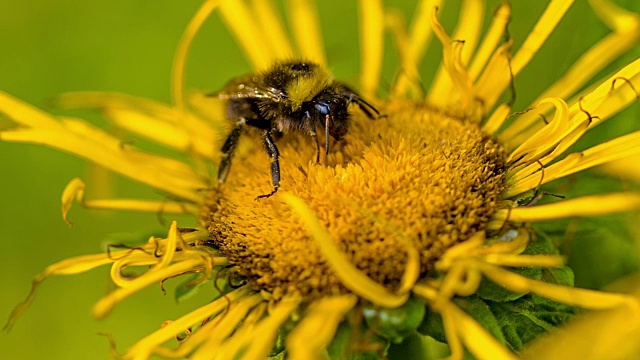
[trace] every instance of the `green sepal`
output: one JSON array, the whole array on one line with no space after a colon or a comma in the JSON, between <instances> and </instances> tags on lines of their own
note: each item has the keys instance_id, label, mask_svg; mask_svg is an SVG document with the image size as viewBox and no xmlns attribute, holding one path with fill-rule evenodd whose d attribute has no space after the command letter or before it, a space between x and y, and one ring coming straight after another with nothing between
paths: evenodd
<instances>
[{"instance_id":1,"label":"green sepal","mask_svg":"<svg viewBox=\"0 0 640 360\"><path fill-rule=\"evenodd\" d=\"M389 340L393 343L400 343L408 336L412 334L422 322L426 311L426 302L419 297L411 296L403 306L392 309L382 308L369 304L364 306L363 311L364 318L369 328L373 329L379 335Z\"/></svg>"}]
</instances>

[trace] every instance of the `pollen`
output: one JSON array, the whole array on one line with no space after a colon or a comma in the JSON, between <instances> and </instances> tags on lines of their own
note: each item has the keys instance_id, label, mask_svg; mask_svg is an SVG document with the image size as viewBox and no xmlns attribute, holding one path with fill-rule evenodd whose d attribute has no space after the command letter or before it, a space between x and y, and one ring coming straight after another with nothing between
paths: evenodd
<instances>
[{"instance_id":1,"label":"pollen","mask_svg":"<svg viewBox=\"0 0 640 360\"><path fill-rule=\"evenodd\" d=\"M316 164L314 143L308 136L288 134L280 140L282 179L280 192L291 193L306 202L349 260L372 279L392 291L398 288L407 263L406 240L419 252L421 276L433 271L435 261L449 248L484 230L491 216L499 209L505 178L505 154L502 148L474 122L437 111L421 103L395 100L379 107L386 116L372 121L354 111L349 132L343 141L332 143L327 157ZM331 270L312 237L305 231L300 219L278 195L256 201L256 196L270 191L269 159L253 141L244 141L245 149L236 156L229 178L223 185L211 192L200 218L222 253L253 288L273 294L275 299L293 295L311 299L348 292Z\"/></svg>"}]
</instances>

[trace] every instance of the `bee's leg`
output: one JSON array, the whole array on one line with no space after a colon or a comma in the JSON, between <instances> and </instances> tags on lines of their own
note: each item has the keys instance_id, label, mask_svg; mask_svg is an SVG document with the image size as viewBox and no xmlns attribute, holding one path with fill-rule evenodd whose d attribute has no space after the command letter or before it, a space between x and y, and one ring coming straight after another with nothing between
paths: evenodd
<instances>
[{"instance_id":1,"label":"bee's leg","mask_svg":"<svg viewBox=\"0 0 640 360\"><path fill-rule=\"evenodd\" d=\"M277 192L280 184L280 173L279 156L279 152L277 147L273 139L271 134L271 130L264 131L264 145L266 150L268 154L271 159L271 173L273 188L271 192L267 194L260 195L255 199L266 198L271 196Z\"/></svg>"},{"instance_id":2,"label":"bee's leg","mask_svg":"<svg viewBox=\"0 0 640 360\"><path fill-rule=\"evenodd\" d=\"M316 123L312 120L308 111L305 114L305 128L306 126L308 132L314 141L316 146L316 163L320 163L320 145L318 140Z\"/></svg>"},{"instance_id":3,"label":"bee's leg","mask_svg":"<svg viewBox=\"0 0 640 360\"><path fill-rule=\"evenodd\" d=\"M315 143L316 147L316 163L319 163L320 161L320 146L316 130L317 129L313 128L309 130L310 135Z\"/></svg>"},{"instance_id":4,"label":"bee's leg","mask_svg":"<svg viewBox=\"0 0 640 360\"><path fill-rule=\"evenodd\" d=\"M328 157L329 151L329 138L330 134L329 130L330 122L330 115L328 114L326 115L325 116L325 153Z\"/></svg>"},{"instance_id":5,"label":"bee's leg","mask_svg":"<svg viewBox=\"0 0 640 360\"><path fill-rule=\"evenodd\" d=\"M236 124L232 131L231 131L221 149L222 154L223 153L221 161L218 170L218 179L219 183L223 183L226 179L230 170L231 162L244 126L247 119L241 118Z\"/></svg>"}]
</instances>

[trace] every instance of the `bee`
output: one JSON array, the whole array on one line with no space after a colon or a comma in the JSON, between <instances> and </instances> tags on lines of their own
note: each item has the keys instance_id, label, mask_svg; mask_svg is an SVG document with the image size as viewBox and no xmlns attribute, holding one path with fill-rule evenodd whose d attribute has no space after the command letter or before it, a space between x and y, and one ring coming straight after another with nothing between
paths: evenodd
<instances>
[{"instance_id":1,"label":"bee","mask_svg":"<svg viewBox=\"0 0 640 360\"><path fill-rule=\"evenodd\" d=\"M223 183L228 175L233 157L240 137L247 125L262 130L262 143L271 161L271 168L272 191L266 194L259 195L256 199L269 197L276 193L280 185L280 173L279 152L274 139L290 132L297 132L308 134L316 146L316 162L320 162L320 143L318 137L318 129L323 126L325 135L325 154L329 154L329 138L333 137L337 141L342 140L349 128L349 106L353 103L370 119L380 118L380 112L344 83L335 81L330 73L317 63L299 60L290 60L276 63L264 72L249 74L232 79L219 91L209 95L226 101L226 117L235 123L221 149L223 155L218 170L218 182Z\"/></svg>"}]
</instances>

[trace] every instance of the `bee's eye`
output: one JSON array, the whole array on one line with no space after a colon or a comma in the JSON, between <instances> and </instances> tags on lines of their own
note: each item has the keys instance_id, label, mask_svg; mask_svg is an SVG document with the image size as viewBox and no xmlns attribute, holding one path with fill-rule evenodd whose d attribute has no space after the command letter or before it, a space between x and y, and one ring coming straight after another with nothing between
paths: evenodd
<instances>
[{"instance_id":1,"label":"bee's eye","mask_svg":"<svg viewBox=\"0 0 640 360\"><path fill-rule=\"evenodd\" d=\"M316 110L318 110L321 114L326 115L328 114L330 110L330 106L328 104L324 103L319 103L314 106Z\"/></svg>"}]
</instances>

